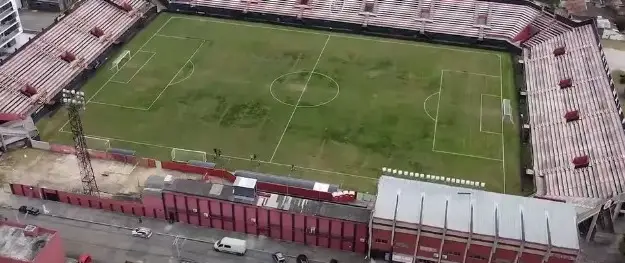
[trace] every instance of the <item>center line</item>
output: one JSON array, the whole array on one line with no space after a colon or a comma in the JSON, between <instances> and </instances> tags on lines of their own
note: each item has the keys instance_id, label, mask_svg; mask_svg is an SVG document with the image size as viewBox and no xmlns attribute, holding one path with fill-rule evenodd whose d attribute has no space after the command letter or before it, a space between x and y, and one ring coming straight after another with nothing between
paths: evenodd
<instances>
[{"instance_id":1,"label":"center line","mask_svg":"<svg viewBox=\"0 0 625 263\"><path fill-rule=\"evenodd\" d=\"M310 81L317 67L324 52L331 37L329 34L322 49L310 73L302 91L297 101L288 121L284 129L269 161L270 162L272 162L287 130L298 107Z\"/></svg>"}]
</instances>

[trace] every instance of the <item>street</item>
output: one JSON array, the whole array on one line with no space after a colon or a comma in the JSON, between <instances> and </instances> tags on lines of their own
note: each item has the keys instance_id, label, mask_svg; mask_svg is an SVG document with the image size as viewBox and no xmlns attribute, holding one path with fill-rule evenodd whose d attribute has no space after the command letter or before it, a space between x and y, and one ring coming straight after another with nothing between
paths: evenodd
<instances>
[{"instance_id":1,"label":"street","mask_svg":"<svg viewBox=\"0 0 625 263\"><path fill-rule=\"evenodd\" d=\"M271 262L270 253L251 250L248 250L245 256L238 256L215 252L212 248L212 244L179 238L176 247L174 243L175 237L155 233L151 238L147 239L130 236L130 230L121 228L84 222L74 221L45 215L35 216L27 216L10 209L0 208L0 213L11 220L18 220L23 223L32 224L56 230L61 234L68 257L76 257L82 253L88 253L92 255L96 263L101 262L111 263L116 262L122 263L126 260L141 260L145 263L170 263L177 262L178 250L181 258L190 259L200 263L222 262L227 263L266 263Z\"/></svg>"}]
</instances>

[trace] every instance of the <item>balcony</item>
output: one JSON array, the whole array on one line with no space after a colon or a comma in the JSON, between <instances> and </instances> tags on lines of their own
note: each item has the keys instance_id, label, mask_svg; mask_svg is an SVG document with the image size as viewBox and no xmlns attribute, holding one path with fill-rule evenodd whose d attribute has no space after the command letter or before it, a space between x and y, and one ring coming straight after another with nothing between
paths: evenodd
<instances>
[{"instance_id":1,"label":"balcony","mask_svg":"<svg viewBox=\"0 0 625 263\"><path fill-rule=\"evenodd\" d=\"M11 7L13 6L8 6L8 8L0 8L0 20L4 20L6 17L15 12L17 12ZM1 1L3 0L0 0Z\"/></svg>"},{"instance_id":2,"label":"balcony","mask_svg":"<svg viewBox=\"0 0 625 263\"><path fill-rule=\"evenodd\" d=\"M1 36L0 39L0 47L4 47L9 41L13 39L20 33L19 30L15 30L9 34L5 36Z\"/></svg>"}]
</instances>

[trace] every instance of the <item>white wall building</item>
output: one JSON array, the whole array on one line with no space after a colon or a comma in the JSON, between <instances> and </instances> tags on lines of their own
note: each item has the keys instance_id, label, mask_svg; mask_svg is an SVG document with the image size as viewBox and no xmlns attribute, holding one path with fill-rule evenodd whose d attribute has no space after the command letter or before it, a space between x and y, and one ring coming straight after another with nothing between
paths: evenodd
<instances>
[{"instance_id":1,"label":"white wall building","mask_svg":"<svg viewBox=\"0 0 625 263\"><path fill-rule=\"evenodd\" d=\"M5 56L8 54L13 52L27 40L22 40L18 39L19 35L23 32L23 29L19 17L18 10L21 6L21 2L14 0L0 0L0 56Z\"/></svg>"}]
</instances>

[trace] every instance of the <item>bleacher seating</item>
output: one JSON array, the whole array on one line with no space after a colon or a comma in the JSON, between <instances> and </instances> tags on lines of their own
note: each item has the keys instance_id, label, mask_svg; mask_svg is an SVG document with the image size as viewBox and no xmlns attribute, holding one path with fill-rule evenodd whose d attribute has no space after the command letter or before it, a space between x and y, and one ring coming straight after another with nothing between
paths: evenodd
<instances>
[{"instance_id":1,"label":"bleacher seating","mask_svg":"<svg viewBox=\"0 0 625 263\"><path fill-rule=\"evenodd\" d=\"M571 29L564 33L539 41L528 41L524 52L531 131L534 164L534 169L539 178L544 178L545 189L538 189L542 195L554 197L581 197L604 198L623 192L625 188L625 135L602 60L600 51L595 39L593 25L587 25ZM553 50L565 46L566 53L557 57L552 54ZM569 113L563 120L562 113L576 108L575 114ZM561 81L573 78L572 86ZM562 84L569 88L561 90Z\"/></svg>"},{"instance_id":2,"label":"bleacher seating","mask_svg":"<svg viewBox=\"0 0 625 263\"><path fill-rule=\"evenodd\" d=\"M92 62L96 59L136 22L140 19L140 13L131 15L103 0L85 0L69 14L59 17L56 23L3 64L0 69L0 112L5 116L12 116L22 118L26 117L40 106L49 102ZM143 0L133 0L125 3L138 10L144 10L151 4ZM37 90L36 94L29 96L25 92L21 92L26 85L30 91ZM96 34L101 34L99 38L91 32L97 27Z\"/></svg>"}]
</instances>

